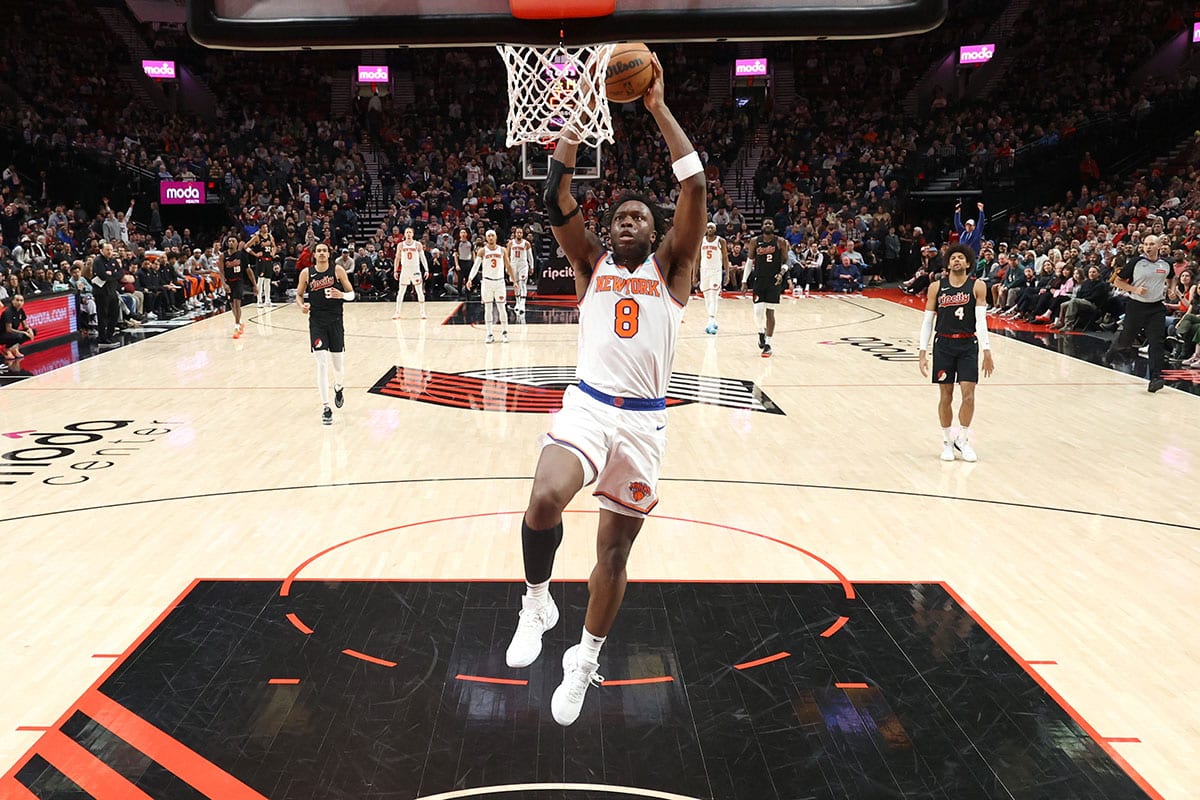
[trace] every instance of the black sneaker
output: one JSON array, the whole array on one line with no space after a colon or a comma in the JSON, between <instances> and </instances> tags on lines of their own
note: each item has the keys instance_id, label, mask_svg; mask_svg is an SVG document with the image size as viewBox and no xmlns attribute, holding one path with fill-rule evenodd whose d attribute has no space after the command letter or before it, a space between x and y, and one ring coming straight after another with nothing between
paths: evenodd
<instances>
[{"instance_id":1,"label":"black sneaker","mask_svg":"<svg viewBox=\"0 0 1200 800\"><path fill-rule=\"evenodd\" d=\"M760 332L758 335L760 349L764 349L768 347L765 340L765 333Z\"/></svg>"},{"instance_id":2,"label":"black sneaker","mask_svg":"<svg viewBox=\"0 0 1200 800\"><path fill-rule=\"evenodd\" d=\"M331 425L333 420L332 409L328 406L324 406L322 413L322 423L325 425Z\"/></svg>"},{"instance_id":3,"label":"black sneaker","mask_svg":"<svg viewBox=\"0 0 1200 800\"><path fill-rule=\"evenodd\" d=\"M763 344L762 357L767 358L772 357L773 353L772 349L770 344Z\"/></svg>"},{"instance_id":4,"label":"black sneaker","mask_svg":"<svg viewBox=\"0 0 1200 800\"><path fill-rule=\"evenodd\" d=\"M1149 380L1147 392L1154 393L1159 391L1165 387L1165 380L1161 378Z\"/></svg>"},{"instance_id":5,"label":"black sneaker","mask_svg":"<svg viewBox=\"0 0 1200 800\"><path fill-rule=\"evenodd\" d=\"M344 391L343 387L335 387L334 403L337 408L342 408L344 404Z\"/></svg>"}]
</instances>

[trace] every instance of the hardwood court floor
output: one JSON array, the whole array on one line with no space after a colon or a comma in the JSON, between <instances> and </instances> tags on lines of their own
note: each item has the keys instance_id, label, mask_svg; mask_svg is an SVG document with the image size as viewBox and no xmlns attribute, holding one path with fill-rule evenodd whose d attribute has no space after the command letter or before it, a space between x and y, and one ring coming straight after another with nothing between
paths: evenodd
<instances>
[{"instance_id":1,"label":"hardwood court floor","mask_svg":"<svg viewBox=\"0 0 1200 800\"><path fill-rule=\"evenodd\" d=\"M1131 768L1146 796L1184 800L1200 785L1200 552L1190 494L1200 468L1195 397L1175 390L1148 395L1144 381L1010 339L993 337L998 373L980 385L975 437L979 463L940 463L935 391L911 359L920 313L879 299L824 297L783 303L772 360L759 358L747 300L722 301L719 336L705 336L703 303L690 303L675 362L682 405L672 409L660 504L634 550L630 577L642 581L832 581L835 570L853 583L946 584L1045 687L1074 709L1105 751ZM347 308L347 403L323 428L303 319L291 306L251 317L245 338L231 341L225 314L0 390L0 445L6 454L0 483L0 613L0 770L18 764L196 580L508 580L522 574L516 513L524 507L545 414L500 411L538 401L529 385L557 380L575 360L575 326L512 325L510 343L486 345L480 327L441 325L455 306L430 303L430 319L390 321L391 304L357 304ZM592 514L570 514L555 578L585 579L594 555ZM439 403L404 399L439 386ZM570 508L586 513L596 506L585 491ZM311 560L346 540L385 530ZM782 414L758 410L763 394Z\"/></svg>"}]
</instances>

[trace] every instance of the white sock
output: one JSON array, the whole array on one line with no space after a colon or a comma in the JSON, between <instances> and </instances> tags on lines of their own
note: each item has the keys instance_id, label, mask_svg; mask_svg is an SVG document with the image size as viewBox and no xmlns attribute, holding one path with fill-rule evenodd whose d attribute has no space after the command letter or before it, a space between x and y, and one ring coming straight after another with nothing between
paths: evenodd
<instances>
[{"instance_id":1,"label":"white sock","mask_svg":"<svg viewBox=\"0 0 1200 800\"><path fill-rule=\"evenodd\" d=\"M765 343L769 345L769 343L770 345L772 340L772 336L766 334L765 339Z\"/></svg>"},{"instance_id":2,"label":"white sock","mask_svg":"<svg viewBox=\"0 0 1200 800\"><path fill-rule=\"evenodd\" d=\"M953 435L951 426L942 428L943 434L943 439L945 444L949 444L953 442Z\"/></svg>"},{"instance_id":3,"label":"white sock","mask_svg":"<svg viewBox=\"0 0 1200 800\"><path fill-rule=\"evenodd\" d=\"M394 315L399 316L401 312L401 309L407 289L407 285L401 284L398 289L396 302L395 305Z\"/></svg>"},{"instance_id":4,"label":"white sock","mask_svg":"<svg viewBox=\"0 0 1200 800\"><path fill-rule=\"evenodd\" d=\"M959 436L959 440L965 442L970 442L970 427L960 427Z\"/></svg>"},{"instance_id":5,"label":"white sock","mask_svg":"<svg viewBox=\"0 0 1200 800\"><path fill-rule=\"evenodd\" d=\"M329 355L328 351L322 350L317 350L313 354L317 364L317 383L322 403L327 407L330 403L329 370Z\"/></svg>"},{"instance_id":6,"label":"white sock","mask_svg":"<svg viewBox=\"0 0 1200 800\"><path fill-rule=\"evenodd\" d=\"M533 584L526 582L527 591L526 596L539 603L545 603L550 601L550 597L548 589L551 580L547 580L537 584Z\"/></svg>"},{"instance_id":7,"label":"white sock","mask_svg":"<svg viewBox=\"0 0 1200 800\"><path fill-rule=\"evenodd\" d=\"M607 637L598 637L593 635L584 627L582 633L578 658L581 662L598 663L600 650Z\"/></svg>"}]
</instances>

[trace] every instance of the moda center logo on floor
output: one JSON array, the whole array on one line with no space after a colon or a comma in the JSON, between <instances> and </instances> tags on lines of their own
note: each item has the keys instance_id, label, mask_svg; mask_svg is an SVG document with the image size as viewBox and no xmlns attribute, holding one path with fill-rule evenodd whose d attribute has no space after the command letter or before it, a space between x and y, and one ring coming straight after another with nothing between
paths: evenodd
<instances>
[{"instance_id":1,"label":"moda center logo on floor","mask_svg":"<svg viewBox=\"0 0 1200 800\"><path fill-rule=\"evenodd\" d=\"M917 362L919 358L916 342L910 338L903 337L892 340L885 340L878 337L842 337L838 339L818 342L822 345L833 346L844 345L870 355L880 360L890 362Z\"/></svg>"},{"instance_id":2,"label":"moda center logo on floor","mask_svg":"<svg viewBox=\"0 0 1200 800\"><path fill-rule=\"evenodd\" d=\"M134 425L143 425L133 420L91 420L71 423L63 426L61 431L45 432L29 430L0 433L0 437L12 440L20 445L0 454L0 487L20 486L23 482L36 481L53 486L68 486L81 484L121 463L123 459L160 440L179 426L179 422L152 421L149 425L130 430Z\"/></svg>"}]
</instances>

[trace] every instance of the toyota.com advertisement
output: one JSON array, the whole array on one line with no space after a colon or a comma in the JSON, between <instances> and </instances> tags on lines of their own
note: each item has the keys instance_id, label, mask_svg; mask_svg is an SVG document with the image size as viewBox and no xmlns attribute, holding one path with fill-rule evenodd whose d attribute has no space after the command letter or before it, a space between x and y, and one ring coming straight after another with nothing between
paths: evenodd
<instances>
[{"instance_id":1,"label":"toyota.com advertisement","mask_svg":"<svg viewBox=\"0 0 1200 800\"><path fill-rule=\"evenodd\" d=\"M204 204L206 200L206 186L204 182L196 181L187 182L181 181L160 181L160 205L185 205Z\"/></svg>"},{"instance_id":2,"label":"toyota.com advertisement","mask_svg":"<svg viewBox=\"0 0 1200 800\"><path fill-rule=\"evenodd\" d=\"M26 324L36 331L35 343L41 343L74 334L77 330L76 299L74 293L63 293L45 297L34 297L26 301L24 308L27 315Z\"/></svg>"}]
</instances>

